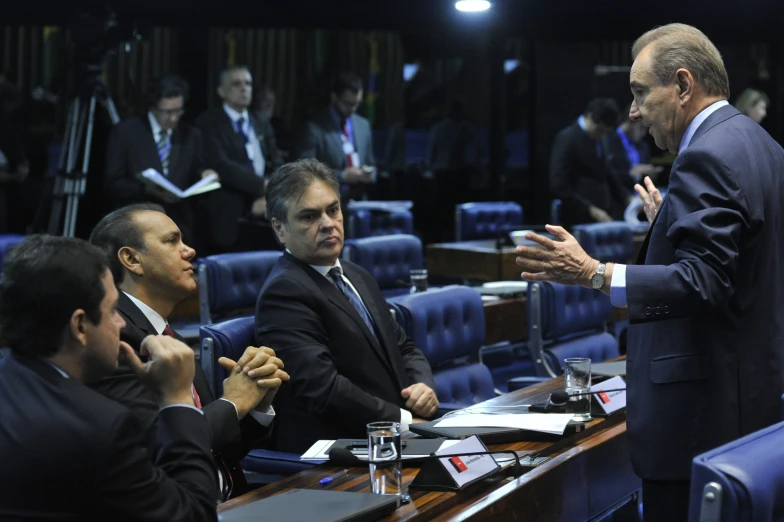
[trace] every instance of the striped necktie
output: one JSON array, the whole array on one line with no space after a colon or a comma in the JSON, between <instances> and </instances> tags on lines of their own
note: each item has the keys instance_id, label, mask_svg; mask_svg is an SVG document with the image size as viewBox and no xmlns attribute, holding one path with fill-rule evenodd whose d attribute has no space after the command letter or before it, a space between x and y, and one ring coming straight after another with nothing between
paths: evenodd
<instances>
[{"instance_id":1,"label":"striped necktie","mask_svg":"<svg viewBox=\"0 0 784 522\"><path fill-rule=\"evenodd\" d=\"M334 267L329 270L328 274L341 292L348 300L376 339L378 341L373 322L366 307L359 297L346 283L343 279L341 268L337 267Z\"/></svg>"},{"instance_id":2,"label":"striped necktie","mask_svg":"<svg viewBox=\"0 0 784 522\"><path fill-rule=\"evenodd\" d=\"M162 167L164 172L162 173L167 176L168 176L169 161L171 148L171 142L167 131L162 129L159 136L157 143L158 152Z\"/></svg>"}]
</instances>

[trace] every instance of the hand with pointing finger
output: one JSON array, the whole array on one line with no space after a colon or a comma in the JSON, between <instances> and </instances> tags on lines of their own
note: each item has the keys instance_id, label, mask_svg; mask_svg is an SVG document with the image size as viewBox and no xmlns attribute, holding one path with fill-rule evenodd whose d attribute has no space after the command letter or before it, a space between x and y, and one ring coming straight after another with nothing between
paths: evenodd
<instances>
[{"instance_id":1,"label":"hand with pointing finger","mask_svg":"<svg viewBox=\"0 0 784 522\"><path fill-rule=\"evenodd\" d=\"M653 223L653 222L658 211L661 206L663 199L659 190L655 186L649 176L646 176L644 180L645 187L639 184L635 184L634 188L642 200L643 202L643 208L649 223Z\"/></svg>"},{"instance_id":2,"label":"hand with pointing finger","mask_svg":"<svg viewBox=\"0 0 784 522\"><path fill-rule=\"evenodd\" d=\"M515 249L517 254L516 263L523 268L522 278L531 281L547 281L569 285L578 285L590 288L592 276L595 272L599 262L588 256L573 236L560 226L547 225L545 229L559 240L553 240L530 231L525 238L541 245L536 247L526 246L519 246Z\"/></svg>"}]
</instances>

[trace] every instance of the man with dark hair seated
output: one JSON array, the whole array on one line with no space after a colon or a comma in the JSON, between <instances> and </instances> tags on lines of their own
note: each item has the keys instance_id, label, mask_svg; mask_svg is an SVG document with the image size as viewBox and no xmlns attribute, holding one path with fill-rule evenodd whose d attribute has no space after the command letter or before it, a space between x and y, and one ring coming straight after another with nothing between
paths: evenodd
<instances>
[{"instance_id":1,"label":"man with dark hair seated","mask_svg":"<svg viewBox=\"0 0 784 522\"><path fill-rule=\"evenodd\" d=\"M160 334L178 337L168 324L167 318L175 306L196 291L192 262L196 252L184 243L177 226L158 205L148 203L128 206L117 210L104 217L96 226L89 241L106 252L115 283L121 291L118 300L118 310L126 323L120 337L138 352L145 336ZM204 412L212 432L212 446L218 466L222 500L246 491L247 485L239 463L256 442L267 435L275 413L270 405L281 382L288 379L282 363L271 349L248 347L238 362L223 357L218 361L231 374L223 383L224 395L217 401L200 366L196 365L193 381L194 401ZM90 384L95 389L133 409L139 417L150 448L154 449L157 415L156 398L145 389L128 368L122 366L114 375Z\"/></svg>"},{"instance_id":2,"label":"man with dark hair seated","mask_svg":"<svg viewBox=\"0 0 784 522\"><path fill-rule=\"evenodd\" d=\"M343 246L343 219L340 207L339 184L328 167L312 159L286 164L273 175L268 185L267 198L270 219L278 239L286 249L267 279L259 295L256 312L256 341L276 347L292 372L292 380L281 389L278 401L280 418L274 434L276 449L301 452L320 439L359 438L366 436L366 424L375 421L399 421L405 431L415 416L427 419L435 414L439 405L430 364L392 316L377 283L366 270L348 261L338 259Z\"/></svg>"},{"instance_id":3,"label":"man with dark hair seated","mask_svg":"<svg viewBox=\"0 0 784 522\"><path fill-rule=\"evenodd\" d=\"M620 120L620 113L617 103L612 98L595 98L589 102L583 115L556 135L552 150L550 165L550 188L553 196L563 201L563 221L566 226L577 224L610 221L621 216L632 195L630 190L624 187L607 166L607 153L602 146L601 141L616 129Z\"/></svg>"},{"instance_id":4,"label":"man with dark hair seated","mask_svg":"<svg viewBox=\"0 0 784 522\"><path fill-rule=\"evenodd\" d=\"M120 341L120 329L126 324L116 310L118 295L104 253L80 239L33 235L15 247L6 259L0 285L0 327L4 344L11 349L0 358L0 396L4 397L0 411L0 520L119 520L181 522L216 520L215 502L218 486L210 448L210 428L203 414L195 408L190 389L194 366L193 350L175 339L151 335L140 346L148 360L144 364L127 344ZM122 355L147 394L158 397L155 410L159 419L155 463L150 461L146 443L131 411L83 385L114 372Z\"/></svg>"}]
</instances>

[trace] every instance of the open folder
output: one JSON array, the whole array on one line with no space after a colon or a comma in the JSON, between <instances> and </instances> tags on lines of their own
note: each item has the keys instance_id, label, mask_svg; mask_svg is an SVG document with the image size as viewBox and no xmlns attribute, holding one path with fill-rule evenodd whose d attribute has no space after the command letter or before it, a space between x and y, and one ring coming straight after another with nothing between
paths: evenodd
<instances>
[{"instance_id":1,"label":"open folder","mask_svg":"<svg viewBox=\"0 0 784 522\"><path fill-rule=\"evenodd\" d=\"M142 178L160 187L181 199L200 194L221 188L221 184L217 181L219 177L215 174L211 174L204 178L185 190L182 190L171 182L164 176L155 169L149 168L140 173Z\"/></svg>"}]
</instances>

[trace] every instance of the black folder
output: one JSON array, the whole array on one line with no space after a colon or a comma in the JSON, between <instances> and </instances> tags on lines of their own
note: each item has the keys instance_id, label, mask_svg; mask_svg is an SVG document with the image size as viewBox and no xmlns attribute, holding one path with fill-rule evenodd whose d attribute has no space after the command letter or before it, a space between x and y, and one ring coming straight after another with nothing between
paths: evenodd
<instances>
[{"instance_id":1,"label":"black folder","mask_svg":"<svg viewBox=\"0 0 784 522\"><path fill-rule=\"evenodd\" d=\"M409 431L425 437L439 437L455 439L463 439L476 435L485 445L500 444L524 441L556 441L563 437L582 431L586 427L583 422L571 420L567 426L563 435L557 435L520 429L500 427L434 427L441 419L422 423L410 424Z\"/></svg>"},{"instance_id":2,"label":"black folder","mask_svg":"<svg viewBox=\"0 0 784 522\"><path fill-rule=\"evenodd\" d=\"M261 521L288 522L372 522L391 514L397 509L399 500L397 496L325 490L296 489L272 496L243 506L218 513L218 520L222 522L256 522Z\"/></svg>"}]
</instances>

